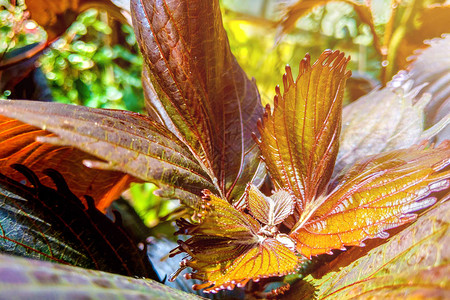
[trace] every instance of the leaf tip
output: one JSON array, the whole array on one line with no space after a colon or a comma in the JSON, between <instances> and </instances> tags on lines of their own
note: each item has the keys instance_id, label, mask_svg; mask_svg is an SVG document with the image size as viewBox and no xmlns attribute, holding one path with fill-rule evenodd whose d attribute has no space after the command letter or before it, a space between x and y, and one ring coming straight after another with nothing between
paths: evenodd
<instances>
[{"instance_id":1,"label":"leaf tip","mask_svg":"<svg viewBox=\"0 0 450 300\"><path fill-rule=\"evenodd\" d=\"M286 65L285 68L285 74L283 74L286 76L287 82L289 85L289 86L294 84L294 78L293 80L292 70L290 66L291 65ZM285 85L285 90L289 87ZM284 76L283 77L283 83L284 81Z\"/></svg>"},{"instance_id":2,"label":"leaf tip","mask_svg":"<svg viewBox=\"0 0 450 300\"><path fill-rule=\"evenodd\" d=\"M253 132L251 133L252 139L256 142L254 143L260 144L261 142L261 141L258 137L255 132ZM262 120L258 119L257 124L258 131L260 127L261 129L262 123L261 125L261 121Z\"/></svg>"},{"instance_id":3,"label":"leaf tip","mask_svg":"<svg viewBox=\"0 0 450 300\"><path fill-rule=\"evenodd\" d=\"M281 93L280 86L278 85L276 85L275 90L277 96L280 95L281 97Z\"/></svg>"},{"instance_id":4,"label":"leaf tip","mask_svg":"<svg viewBox=\"0 0 450 300\"><path fill-rule=\"evenodd\" d=\"M268 104L265 106L265 110L264 114L270 115L271 112L271 108L270 104ZM278 103L278 99L274 99L274 104L277 103ZM278 98L277 96L274 97Z\"/></svg>"}]
</instances>

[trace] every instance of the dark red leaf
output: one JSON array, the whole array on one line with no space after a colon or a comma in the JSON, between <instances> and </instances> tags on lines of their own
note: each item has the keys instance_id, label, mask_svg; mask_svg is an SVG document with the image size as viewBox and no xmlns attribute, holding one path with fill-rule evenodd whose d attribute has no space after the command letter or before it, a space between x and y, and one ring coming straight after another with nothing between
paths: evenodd
<instances>
[{"instance_id":1,"label":"dark red leaf","mask_svg":"<svg viewBox=\"0 0 450 300\"><path fill-rule=\"evenodd\" d=\"M0 252L84 267L132 276L141 276L157 278L149 263L145 252L138 249L137 245L138 241L132 241L120 226L120 224L114 223L94 207L93 201L85 208L81 201L69 190L62 176L55 171L49 170L45 171L55 183L56 189L42 185L36 175L24 166L16 165L16 169L23 173L22 178L27 178L33 186L29 187L10 179L0 173Z\"/></svg>"},{"instance_id":2,"label":"dark red leaf","mask_svg":"<svg viewBox=\"0 0 450 300\"><path fill-rule=\"evenodd\" d=\"M240 198L248 182L253 180L259 165L259 151L251 137L252 132L256 132L256 123L263 113L259 95L255 83L249 80L236 61L230 50L226 33L222 25L219 1L154 1L132 0L132 10L135 30L145 62L145 72L150 78L143 81L147 91L147 99L170 130L186 143L217 186L220 194L232 202ZM150 81L154 88L148 87Z\"/></svg>"},{"instance_id":3,"label":"dark red leaf","mask_svg":"<svg viewBox=\"0 0 450 300\"><path fill-rule=\"evenodd\" d=\"M35 172L42 183L48 186L53 186L53 182L42 171L49 168L57 169L65 178L70 188L76 196L83 200L83 195L90 195L95 201L97 208L103 211L109 206L112 201L118 198L123 191L129 186L130 182L138 180L124 173L115 171L107 171L89 168L82 164L83 160L95 160L95 157L79 150L73 147L65 146L60 146L37 142L36 137L55 137L55 135L49 132L13 119L0 116L0 172L7 176L16 180L20 180L24 177L9 166L13 164L18 163L26 166Z\"/></svg>"},{"instance_id":4,"label":"dark red leaf","mask_svg":"<svg viewBox=\"0 0 450 300\"><path fill-rule=\"evenodd\" d=\"M166 128L143 115L126 111L98 109L55 103L47 103L28 101L0 101L0 113L43 128L56 134L56 136L40 137L41 141L59 146L76 147L97 158L83 161L84 165L110 171L121 171L141 180L153 182L160 185L162 189L159 193L163 196L182 200L186 204L192 206L198 202L201 190L205 188L216 190L208 176L184 144ZM46 145L48 151L39 153L46 154L53 149ZM55 169L60 170L56 165Z\"/></svg>"}]
</instances>

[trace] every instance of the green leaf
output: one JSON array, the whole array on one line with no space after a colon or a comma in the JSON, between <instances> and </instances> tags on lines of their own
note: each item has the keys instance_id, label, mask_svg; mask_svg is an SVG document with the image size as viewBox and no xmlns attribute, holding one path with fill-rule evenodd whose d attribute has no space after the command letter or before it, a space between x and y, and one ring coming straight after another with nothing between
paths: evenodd
<instances>
[{"instance_id":1,"label":"green leaf","mask_svg":"<svg viewBox=\"0 0 450 300\"><path fill-rule=\"evenodd\" d=\"M180 300L203 299L195 295L176 290L152 280L140 279L97 271L33 260L26 259L0 254L0 293L2 298L11 299L25 299L36 298L47 299L51 298L66 299L149 299Z\"/></svg>"},{"instance_id":2,"label":"green leaf","mask_svg":"<svg viewBox=\"0 0 450 300\"><path fill-rule=\"evenodd\" d=\"M77 197L71 193L61 175L55 171L47 170L46 174L55 182L57 189L52 189L41 184L35 174L25 167L16 165L15 168L24 174L34 187L31 188L0 174L0 252L16 255L74 265L86 268L101 270L132 276L141 276L157 278L149 263L146 253L137 248L137 241L131 240L118 223L114 223L94 207L92 202L87 209Z\"/></svg>"},{"instance_id":3,"label":"green leaf","mask_svg":"<svg viewBox=\"0 0 450 300\"><path fill-rule=\"evenodd\" d=\"M312 275L306 277L306 281L315 286L314 298L311 291L309 295L300 293L305 292L306 285L301 282L293 286L287 299L298 299L299 295L305 298L326 299L359 298L393 298L398 297L411 299L440 298L445 298L448 293L450 264L450 254L446 247L450 242L449 220L450 216L450 202L440 203L424 214L414 223L391 238L384 244L372 249L364 256L366 249L356 247L341 255L334 261L326 265L315 274L318 275L328 273L320 279L314 279Z\"/></svg>"},{"instance_id":4,"label":"green leaf","mask_svg":"<svg viewBox=\"0 0 450 300\"><path fill-rule=\"evenodd\" d=\"M219 1L181 1L160 3L156 1L144 1L136 0L131 2L135 30L145 62L144 79L144 84L147 96L147 107L152 106L167 127L186 143L214 182L220 195L232 202L237 201L243 193L248 182L263 177L264 168L260 168L259 151L251 136L256 130L256 124L263 112L258 91L254 82L249 80L236 61L230 50L227 36L222 24Z\"/></svg>"},{"instance_id":5,"label":"green leaf","mask_svg":"<svg viewBox=\"0 0 450 300\"><path fill-rule=\"evenodd\" d=\"M83 161L86 166L127 173L139 179L159 184L162 188L159 195L180 199L188 205L193 205L198 201L201 190L208 188L215 191L215 187L208 176L199 165L186 146L164 127L154 122L147 117L139 114L126 111L98 109L54 103L44 103L29 101L0 101L0 114L23 121L51 132L55 133L57 137L40 138L39 141L55 144L61 146L73 146L107 162L95 160Z\"/></svg>"}]
</instances>

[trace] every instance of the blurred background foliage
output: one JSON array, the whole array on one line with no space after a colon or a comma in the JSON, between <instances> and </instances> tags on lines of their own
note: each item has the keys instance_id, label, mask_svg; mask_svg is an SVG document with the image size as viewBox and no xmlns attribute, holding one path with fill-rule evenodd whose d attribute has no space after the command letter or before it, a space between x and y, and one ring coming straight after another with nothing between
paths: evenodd
<instances>
[{"instance_id":1,"label":"blurred background foliage","mask_svg":"<svg viewBox=\"0 0 450 300\"><path fill-rule=\"evenodd\" d=\"M232 50L240 64L250 77L255 77L264 104L272 102L275 86L281 83L285 64L291 65L295 76L298 72L297 66L306 53L310 53L313 62L325 48L339 49L352 57L349 68L353 71L353 78L347 82L346 101L352 101L379 85L385 84L400 68L404 67L406 58L417 48L421 46L424 39L438 36L449 29L449 4L445 1L415 0L379 0L375 1L353 0L335 1L317 0L290 1L268 0L221 0L224 23ZM58 24L47 27L47 32L52 42L35 63L44 75L54 101L104 108L125 109L144 113L144 101L141 80L142 61L132 27L124 21L126 17L119 22L109 10L89 9L80 14L75 10L74 16L78 15L74 23L58 38ZM9 75L3 64L17 52L27 54L29 49L46 39L46 33L30 16L23 0L0 0L0 68L0 79L4 81ZM156 226L177 205L175 201L165 201L152 194L157 187L149 183L133 185L125 195L148 227ZM11 86L4 86L0 92L2 98L14 97ZM64 0L58 9L64 13L71 10L64 7L79 0ZM110 0L115 3L120 2L122 8L128 6L124 0ZM109 0L97 0L103 4Z\"/></svg>"},{"instance_id":2,"label":"blurred background foliage","mask_svg":"<svg viewBox=\"0 0 450 300\"><path fill-rule=\"evenodd\" d=\"M39 41L43 39L45 35L45 31L41 28L33 21L29 19L29 13L24 11L25 7L23 2L14 6L9 0L0 0L0 48L1 58L3 59L6 54L13 49L22 47Z\"/></svg>"},{"instance_id":3,"label":"blurred background foliage","mask_svg":"<svg viewBox=\"0 0 450 300\"><path fill-rule=\"evenodd\" d=\"M281 83L285 65L289 64L292 68L295 77L298 72L297 66L306 53L310 53L313 62L321 54L324 49L339 49L352 57L349 68L355 71L366 74L372 78L377 78L381 68L376 51L371 45L373 39L368 25L360 21L352 6L346 3L332 2L322 6L317 6L299 20L289 34L282 34L276 24L282 14L279 1L256 0L252 1L224 0L224 20L233 52L241 65L246 71L249 76L255 77L262 98L263 104L272 102L275 86ZM389 0L376 1L380 6L388 4Z\"/></svg>"},{"instance_id":4,"label":"blurred background foliage","mask_svg":"<svg viewBox=\"0 0 450 300\"><path fill-rule=\"evenodd\" d=\"M142 58L138 55L138 51L133 31L129 25L122 25L116 24L121 33L115 36L111 35L113 31L108 21L107 13L91 9L81 14L65 34L53 43L51 47L41 58L40 65L50 84L55 101L67 103L72 103L94 107L121 109L136 111L143 111L143 102L141 82L140 78L142 62ZM114 41L118 37L122 41Z\"/></svg>"}]
</instances>

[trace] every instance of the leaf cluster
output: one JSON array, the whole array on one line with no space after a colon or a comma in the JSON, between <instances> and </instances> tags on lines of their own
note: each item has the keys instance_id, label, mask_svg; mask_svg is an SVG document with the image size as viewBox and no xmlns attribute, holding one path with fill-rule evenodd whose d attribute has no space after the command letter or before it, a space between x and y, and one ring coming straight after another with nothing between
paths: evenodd
<instances>
[{"instance_id":1,"label":"leaf cluster","mask_svg":"<svg viewBox=\"0 0 450 300\"><path fill-rule=\"evenodd\" d=\"M146 114L120 110L20 100L0 101L0 165L2 189L2 249L11 253L134 276L152 276L138 245L122 228L101 214L132 182L150 182L158 186L157 196L179 200L192 217L177 220L178 234L190 236L170 252L171 256L183 253L185 257L171 279L190 266L191 270L184 278L200 280L192 288L214 293L224 289L245 288L249 295L260 297L296 297L300 295L321 298L341 295L380 296L388 293L422 295L442 292L440 285L446 285L447 257L440 249L426 247L425 240L444 241L448 227L444 217L450 182L450 143L444 129L450 121L450 114L445 110L449 97L448 90L431 95L424 92L423 64L435 62L437 54L447 58L448 36L431 42L430 47L417 56L416 61L385 86L366 95L344 107L344 88L352 73L346 70L349 59L340 51L325 50L314 63L308 55L300 62L297 75L287 66L280 86L276 87L273 105L263 108L255 81L250 79L232 54L218 1L181 1L165 2L132 0L130 9L135 33L142 56L142 78ZM111 4L107 1L73 1L58 7L48 4L48 11L38 21L47 27L50 41L60 35L74 19L72 15L59 23L50 17L71 13L75 15L91 6ZM92 45L78 41L66 59L81 71L100 51L89 50ZM376 50L383 55L368 5L345 0L371 29ZM314 6L310 1L299 1L291 6L280 26L286 31L292 21ZM428 91L440 90L440 76L448 67L443 61L443 67L430 72ZM298 273L303 280L271 290L269 286L284 276ZM409 278L406 272L420 271L428 286L422 286L419 277ZM112 275L106 275L104 284L111 288ZM412 268L400 268L418 257ZM425 208L430 210L408 227ZM389 50L398 47L388 38ZM325 255L335 253L331 264ZM390 66L382 76L392 76ZM432 251L427 257L420 247ZM99 252L112 254L97 258ZM102 276L97 271L89 277Z\"/></svg>"}]
</instances>

